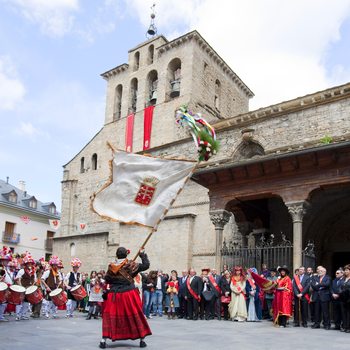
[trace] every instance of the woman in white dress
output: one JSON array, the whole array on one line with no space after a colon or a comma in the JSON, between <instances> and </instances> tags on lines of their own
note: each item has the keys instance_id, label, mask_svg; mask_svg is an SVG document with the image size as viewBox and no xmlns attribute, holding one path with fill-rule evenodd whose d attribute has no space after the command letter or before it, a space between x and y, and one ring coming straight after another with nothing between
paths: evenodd
<instances>
[{"instance_id":1,"label":"woman in white dress","mask_svg":"<svg viewBox=\"0 0 350 350\"><path fill-rule=\"evenodd\" d=\"M244 322L247 318L247 311L245 297L246 281L245 276L243 272L243 268L236 266L233 271L230 285L231 293L231 301L229 307L230 318L234 321Z\"/></svg>"}]
</instances>

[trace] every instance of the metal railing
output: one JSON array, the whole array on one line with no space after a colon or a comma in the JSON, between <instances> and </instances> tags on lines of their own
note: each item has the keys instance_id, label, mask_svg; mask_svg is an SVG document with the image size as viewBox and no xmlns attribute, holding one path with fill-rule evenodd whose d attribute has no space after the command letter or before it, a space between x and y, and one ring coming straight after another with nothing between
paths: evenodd
<instances>
[{"instance_id":1,"label":"metal railing","mask_svg":"<svg viewBox=\"0 0 350 350\"><path fill-rule=\"evenodd\" d=\"M21 235L17 233L9 233L5 231L3 231L2 237L2 241L5 243L9 243L16 244L20 243L20 237Z\"/></svg>"}]
</instances>

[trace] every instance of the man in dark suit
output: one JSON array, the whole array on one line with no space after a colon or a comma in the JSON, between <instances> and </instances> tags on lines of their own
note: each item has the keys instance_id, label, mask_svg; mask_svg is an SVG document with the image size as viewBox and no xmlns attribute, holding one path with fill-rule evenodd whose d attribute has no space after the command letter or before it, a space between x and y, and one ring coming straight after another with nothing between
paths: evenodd
<instances>
[{"instance_id":1,"label":"man in dark suit","mask_svg":"<svg viewBox=\"0 0 350 350\"><path fill-rule=\"evenodd\" d=\"M333 318L335 326L334 330L340 330L342 325L342 312L341 308L342 308L341 302L339 299L339 295L341 291L342 286L344 282L343 278L343 271L339 269L339 270L336 271L335 277L336 277L332 282L331 286L332 300Z\"/></svg>"},{"instance_id":2,"label":"man in dark suit","mask_svg":"<svg viewBox=\"0 0 350 350\"><path fill-rule=\"evenodd\" d=\"M330 290L331 286L331 279L326 273L326 269L322 266L317 267L317 275L312 278L310 285L313 291L313 295L312 296L315 303L315 322L312 326L312 328L320 328L321 318L323 319L323 325L326 330L330 330L330 325L329 306L331 298L331 294Z\"/></svg>"},{"instance_id":3,"label":"man in dark suit","mask_svg":"<svg viewBox=\"0 0 350 350\"><path fill-rule=\"evenodd\" d=\"M198 276L196 276L196 272L192 267L190 270L190 274L186 282L186 297L187 303L188 319L198 320L199 306L200 301L201 299L201 295L203 288L203 284L202 279Z\"/></svg>"},{"instance_id":4,"label":"man in dark suit","mask_svg":"<svg viewBox=\"0 0 350 350\"><path fill-rule=\"evenodd\" d=\"M308 310L308 304L310 299L309 292L310 282L310 278L305 272L305 267L300 267L298 270L298 274L295 275L293 279L294 308L294 327L300 327L300 319L303 327L307 328Z\"/></svg>"},{"instance_id":5,"label":"man in dark suit","mask_svg":"<svg viewBox=\"0 0 350 350\"><path fill-rule=\"evenodd\" d=\"M220 319L221 321L221 290L219 286L220 278L221 280L221 275L218 275L216 269L211 269L211 271L209 277L209 281L214 292L214 297L213 306L214 308L213 313L214 317L216 315L219 321Z\"/></svg>"},{"instance_id":6,"label":"man in dark suit","mask_svg":"<svg viewBox=\"0 0 350 350\"><path fill-rule=\"evenodd\" d=\"M178 294L179 298L179 304L180 306L178 311L179 313L178 314L179 318L187 318L187 300L185 299L187 287L186 288L186 283L188 276L188 272L187 270L183 270L182 273L182 277L179 277L179 290Z\"/></svg>"}]
</instances>

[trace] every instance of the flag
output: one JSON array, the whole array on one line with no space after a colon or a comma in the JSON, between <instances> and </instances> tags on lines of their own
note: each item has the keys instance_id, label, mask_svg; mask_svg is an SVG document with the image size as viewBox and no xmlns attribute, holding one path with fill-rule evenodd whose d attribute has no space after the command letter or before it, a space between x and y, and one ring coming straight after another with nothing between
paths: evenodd
<instances>
[{"instance_id":1,"label":"flag","mask_svg":"<svg viewBox=\"0 0 350 350\"><path fill-rule=\"evenodd\" d=\"M28 224L29 223L31 219L27 216L22 216L20 217L22 221L26 224Z\"/></svg>"},{"instance_id":2,"label":"flag","mask_svg":"<svg viewBox=\"0 0 350 350\"><path fill-rule=\"evenodd\" d=\"M143 150L146 150L150 148L151 146L151 138L152 126L152 122L153 116L154 106L148 106L148 107L144 109L144 135Z\"/></svg>"},{"instance_id":3,"label":"flag","mask_svg":"<svg viewBox=\"0 0 350 350\"><path fill-rule=\"evenodd\" d=\"M132 152L133 146L133 135L134 123L135 115L133 114L131 114L127 116L126 120L125 139L125 150L128 152Z\"/></svg>"},{"instance_id":4,"label":"flag","mask_svg":"<svg viewBox=\"0 0 350 350\"><path fill-rule=\"evenodd\" d=\"M101 216L110 219L130 224L138 224L155 228L163 218L187 180L193 172L196 166L196 162L184 160L172 160L139 155L120 151L115 151L112 163L112 172L110 179L102 189L92 196L92 210Z\"/></svg>"},{"instance_id":5,"label":"flag","mask_svg":"<svg viewBox=\"0 0 350 350\"><path fill-rule=\"evenodd\" d=\"M84 233L86 233L87 229L87 224L85 223L80 223L79 222L78 227L79 232Z\"/></svg>"},{"instance_id":6,"label":"flag","mask_svg":"<svg viewBox=\"0 0 350 350\"><path fill-rule=\"evenodd\" d=\"M252 276L255 282L263 291L267 291L273 289L275 286L276 285L274 281L269 280L255 273L249 269L248 271Z\"/></svg>"},{"instance_id":7,"label":"flag","mask_svg":"<svg viewBox=\"0 0 350 350\"><path fill-rule=\"evenodd\" d=\"M57 230L60 226L60 220L54 219L56 220L49 220L50 227L55 230Z\"/></svg>"}]
</instances>

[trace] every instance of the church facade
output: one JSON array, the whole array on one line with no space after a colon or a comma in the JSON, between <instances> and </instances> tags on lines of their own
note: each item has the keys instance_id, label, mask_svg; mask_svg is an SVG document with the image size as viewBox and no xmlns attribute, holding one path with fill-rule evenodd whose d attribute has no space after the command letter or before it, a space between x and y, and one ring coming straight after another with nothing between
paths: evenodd
<instances>
[{"instance_id":1,"label":"church facade","mask_svg":"<svg viewBox=\"0 0 350 350\"><path fill-rule=\"evenodd\" d=\"M254 94L196 30L171 41L162 36L154 37L129 51L128 63L122 64L102 74L107 83L105 123L91 141L81 149L77 155L64 166L62 186L62 207L61 228L54 238L54 253L60 256L66 265L73 254L84 261L84 270L105 269L119 245L125 246L135 253L146 237L148 229L106 221L90 210L90 196L104 185L110 174L109 164L112 154L107 142L119 149L162 156L196 159L197 154L192 138L175 123L175 111L185 103L192 112L199 112L215 127L221 146L220 152L207 163L199 165L192 179L186 186L147 245L152 269L160 268L164 270L211 267L221 268L227 254L235 255L248 248L260 254L256 247L279 245L290 242L290 264L297 266L303 263L303 252L312 243L314 252L314 264L321 262L331 269L344 262L346 253L350 251L349 219L350 213L349 195L350 191L350 83L249 112L249 100ZM154 106L152 123L146 126L145 111L150 106ZM151 137L146 140L146 128ZM232 263L245 263L230 259Z\"/></svg>"}]
</instances>

